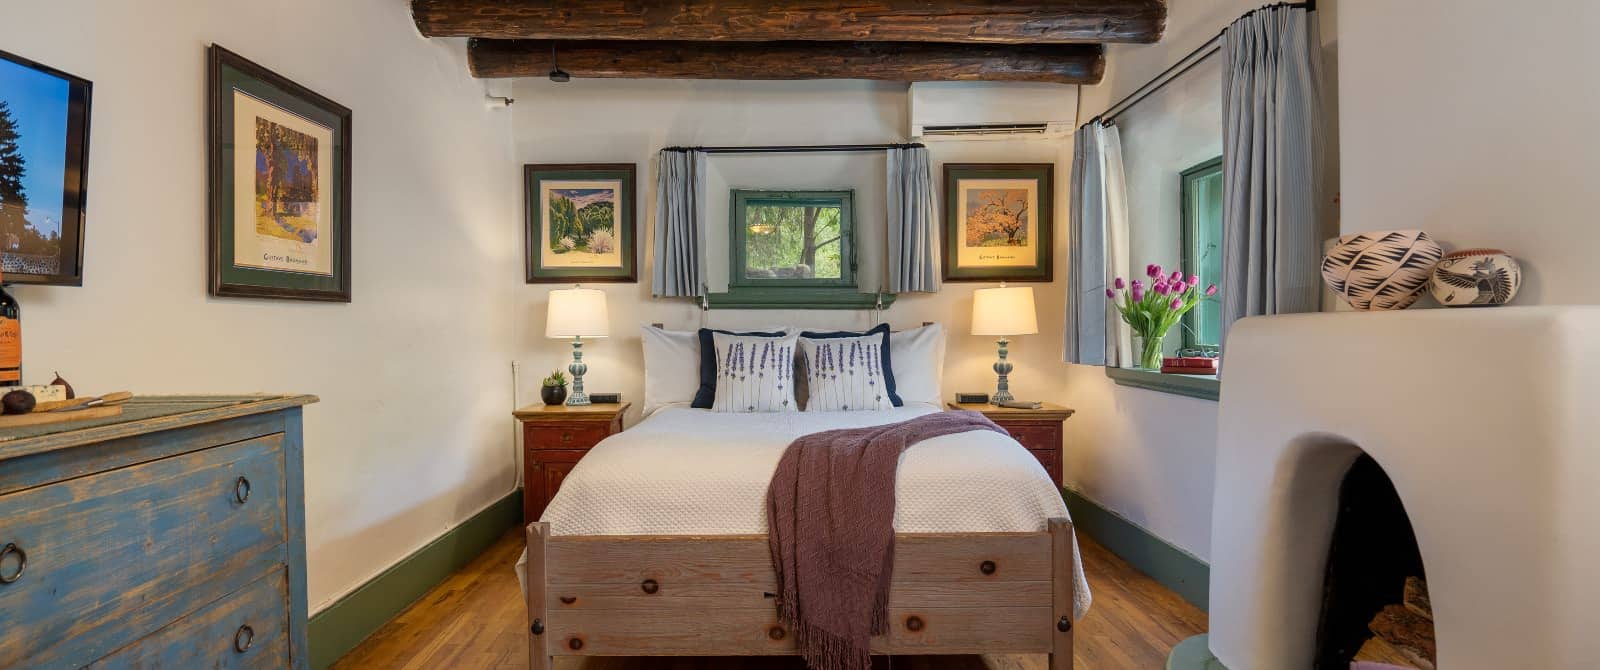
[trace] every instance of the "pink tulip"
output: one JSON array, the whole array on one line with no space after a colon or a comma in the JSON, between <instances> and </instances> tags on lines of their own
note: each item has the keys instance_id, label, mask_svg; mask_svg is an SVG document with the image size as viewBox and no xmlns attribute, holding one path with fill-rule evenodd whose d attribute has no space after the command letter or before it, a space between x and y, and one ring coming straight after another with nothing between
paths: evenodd
<instances>
[{"instance_id":1,"label":"pink tulip","mask_svg":"<svg viewBox=\"0 0 1600 670\"><path fill-rule=\"evenodd\" d=\"M1134 281L1131 290L1132 300L1136 302L1140 302L1144 299L1145 293L1144 288L1138 281Z\"/></svg>"},{"instance_id":2,"label":"pink tulip","mask_svg":"<svg viewBox=\"0 0 1600 670\"><path fill-rule=\"evenodd\" d=\"M1161 266L1157 264L1147 265L1147 276L1154 278L1159 278L1163 275Z\"/></svg>"},{"instance_id":3,"label":"pink tulip","mask_svg":"<svg viewBox=\"0 0 1600 670\"><path fill-rule=\"evenodd\" d=\"M1178 310L1182 308L1183 304L1183 300L1180 298L1174 298L1169 305L1170 310Z\"/></svg>"},{"instance_id":4,"label":"pink tulip","mask_svg":"<svg viewBox=\"0 0 1600 670\"><path fill-rule=\"evenodd\" d=\"M1120 290L1125 288L1125 282L1123 278L1117 277L1114 282L1114 285L1116 289Z\"/></svg>"},{"instance_id":5,"label":"pink tulip","mask_svg":"<svg viewBox=\"0 0 1600 670\"><path fill-rule=\"evenodd\" d=\"M1190 276L1188 283L1191 288L1199 286L1201 280L1198 274Z\"/></svg>"},{"instance_id":6,"label":"pink tulip","mask_svg":"<svg viewBox=\"0 0 1600 670\"><path fill-rule=\"evenodd\" d=\"M1175 270L1169 279L1169 282L1175 284L1182 284L1184 280L1183 274L1181 270Z\"/></svg>"},{"instance_id":7,"label":"pink tulip","mask_svg":"<svg viewBox=\"0 0 1600 670\"><path fill-rule=\"evenodd\" d=\"M1166 295L1170 288L1164 279L1163 280L1159 280L1153 285L1152 290L1156 293L1162 295Z\"/></svg>"},{"instance_id":8,"label":"pink tulip","mask_svg":"<svg viewBox=\"0 0 1600 670\"><path fill-rule=\"evenodd\" d=\"M1108 287L1105 292L1106 297L1109 299L1114 299L1115 295L1114 290Z\"/></svg>"},{"instance_id":9,"label":"pink tulip","mask_svg":"<svg viewBox=\"0 0 1600 670\"><path fill-rule=\"evenodd\" d=\"M1217 293L1217 285L1213 284L1209 285L1205 291L1205 295L1208 297L1213 296Z\"/></svg>"}]
</instances>

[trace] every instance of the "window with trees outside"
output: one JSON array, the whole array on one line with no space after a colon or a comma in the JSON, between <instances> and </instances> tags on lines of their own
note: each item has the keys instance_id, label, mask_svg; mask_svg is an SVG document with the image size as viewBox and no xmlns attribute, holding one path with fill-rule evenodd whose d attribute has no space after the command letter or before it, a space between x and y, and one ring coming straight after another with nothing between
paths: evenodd
<instances>
[{"instance_id":1,"label":"window with trees outside","mask_svg":"<svg viewBox=\"0 0 1600 670\"><path fill-rule=\"evenodd\" d=\"M853 289L856 285L854 248L853 193L848 191L788 192L735 190L732 195L729 291L753 295L780 295L766 290L779 289L828 288Z\"/></svg>"},{"instance_id":2,"label":"window with trees outside","mask_svg":"<svg viewBox=\"0 0 1600 670\"><path fill-rule=\"evenodd\" d=\"M1197 275L1220 283L1222 268L1222 223L1223 189L1222 158L1218 156L1181 172L1182 249L1185 275ZM1220 348L1222 326L1221 305L1219 300L1202 300L1182 319L1182 347L1186 350L1196 350L1215 354Z\"/></svg>"}]
</instances>

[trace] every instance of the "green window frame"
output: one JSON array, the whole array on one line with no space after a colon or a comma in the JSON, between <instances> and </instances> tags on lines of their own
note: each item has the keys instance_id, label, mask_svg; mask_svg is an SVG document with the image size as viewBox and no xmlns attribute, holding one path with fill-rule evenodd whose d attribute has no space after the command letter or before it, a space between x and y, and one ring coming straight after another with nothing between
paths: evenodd
<instances>
[{"instance_id":1,"label":"green window frame","mask_svg":"<svg viewBox=\"0 0 1600 670\"><path fill-rule=\"evenodd\" d=\"M728 292L709 296L709 304L715 308L859 309L873 305L879 298L878 294L859 293L857 289L858 266L854 209L854 190L811 191L731 190L730 198ZM751 238L750 215L752 208L762 206L837 208L838 212L839 277L752 277L747 273ZM884 305L891 304L893 295L881 295ZM833 240L826 240L818 248L826 247Z\"/></svg>"},{"instance_id":2,"label":"green window frame","mask_svg":"<svg viewBox=\"0 0 1600 670\"><path fill-rule=\"evenodd\" d=\"M1207 283L1220 283L1221 264L1222 157L1218 156L1180 172L1182 265L1186 276L1200 275ZM1181 348L1215 353L1220 351L1221 305L1215 298L1202 301L1182 319Z\"/></svg>"}]
</instances>

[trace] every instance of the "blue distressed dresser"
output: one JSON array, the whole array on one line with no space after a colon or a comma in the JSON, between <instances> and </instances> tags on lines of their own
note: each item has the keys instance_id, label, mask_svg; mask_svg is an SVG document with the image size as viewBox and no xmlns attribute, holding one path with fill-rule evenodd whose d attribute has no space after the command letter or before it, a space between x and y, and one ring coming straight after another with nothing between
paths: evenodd
<instances>
[{"instance_id":1,"label":"blue distressed dresser","mask_svg":"<svg viewBox=\"0 0 1600 670\"><path fill-rule=\"evenodd\" d=\"M127 403L122 417L0 430L0 668L306 668L308 664L303 482L302 406L317 401L314 396L146 396Z\"/></svg>"}]
</instances>

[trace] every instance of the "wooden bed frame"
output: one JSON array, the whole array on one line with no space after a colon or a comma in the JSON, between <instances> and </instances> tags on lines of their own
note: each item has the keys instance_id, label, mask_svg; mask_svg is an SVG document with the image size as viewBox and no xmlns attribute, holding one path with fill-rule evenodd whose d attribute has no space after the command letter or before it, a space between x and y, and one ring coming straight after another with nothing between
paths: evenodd
<instances>
[{"instance_id":1,"label":"wooden bed frame","mask_svg":"<svg viewBox=\"0 0 1600 670\"><path fill-rule=\"evenodd\" d=\"M686 536L551 536L547 521L527 525L527 605L530 624L529 651L532 670L549 670L557 656L743 656L796 654L793 636L778 623L773 596L776 586L766 535ZM1075 562L1072 524L1064 518L1052 518L1044 532L1025 533L897 534L890 604L890 632L873 640L874 654L1049 654L1051 670L1071 669Z\"/></svg>"}]
</instances>

